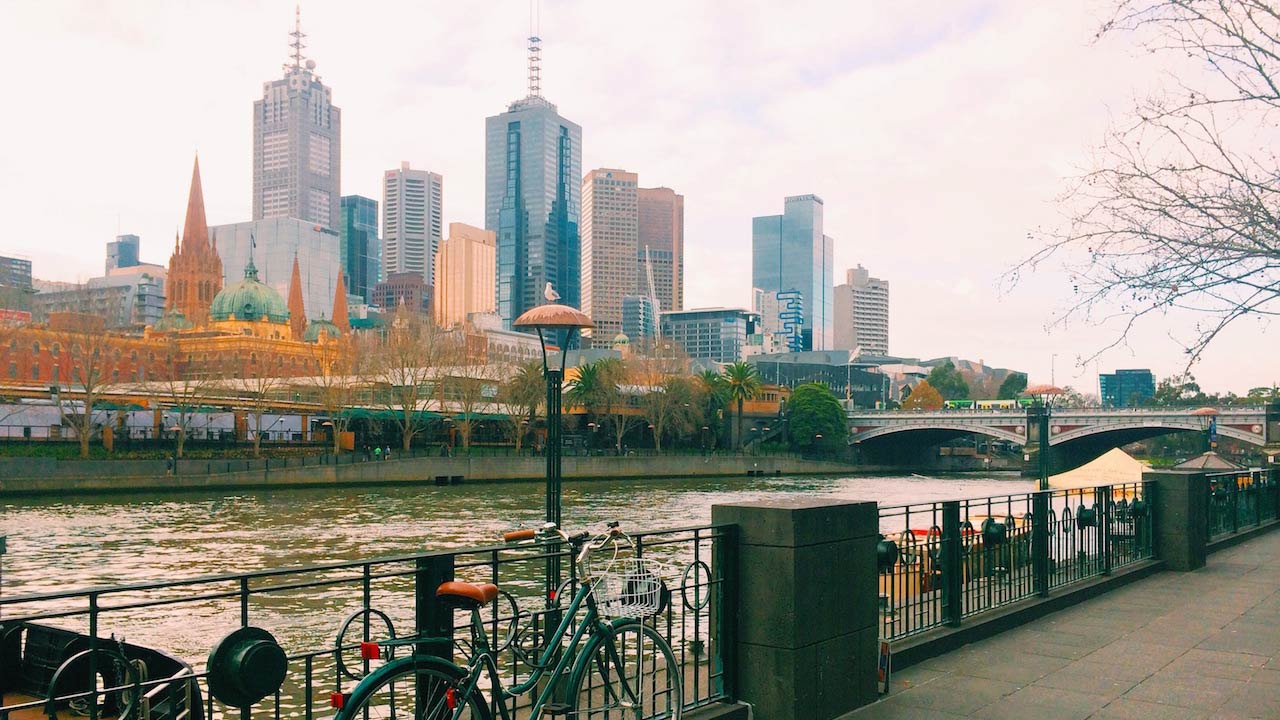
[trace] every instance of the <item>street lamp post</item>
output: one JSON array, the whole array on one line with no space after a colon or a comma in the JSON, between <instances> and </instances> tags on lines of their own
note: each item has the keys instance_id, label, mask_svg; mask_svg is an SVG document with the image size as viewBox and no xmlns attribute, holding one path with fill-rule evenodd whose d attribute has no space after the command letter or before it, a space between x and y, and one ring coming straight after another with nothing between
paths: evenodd
<instances>
[{"instance_id":1,"label":"street lamp post","mask_svg":"<svg viewBox=\"0 0 1280 720\"><path fill-rule=\"evenodd\" d=\"M546 388L547 435L545 509L545 520L559 528L562 520L561 485L561 451L562 388L568 347L576 331L594 327L591 319L579 310L565 305L549 303L529 309L514 321L513 326L518 329L535 329L539 335ZM559 584L560 558L558 553L551 553L547 565L546 586L548 603ZM559 368L549 365L547 352L548 334L560 350Z\"/></svg>"},{"instance_id":2,"label":"street lamp post","mask_svg":"<svg viewBox=\"0 0 1280 720\"><path fill-rule=\"evenodd\" d=\"M1049 487L1050 461L1049 455L1050 441L1050 419L1052 411L1052 399L1064 393L1062 389L1051 384L1046 386L1042 384L1029 387L1024 390L1022 394L1034 397L1037 401L1034 417L1038 420L1038 450L1037 457L1038 473L1038 487L1040 491L1047 491Z\"/></svg>"}]
</instances>

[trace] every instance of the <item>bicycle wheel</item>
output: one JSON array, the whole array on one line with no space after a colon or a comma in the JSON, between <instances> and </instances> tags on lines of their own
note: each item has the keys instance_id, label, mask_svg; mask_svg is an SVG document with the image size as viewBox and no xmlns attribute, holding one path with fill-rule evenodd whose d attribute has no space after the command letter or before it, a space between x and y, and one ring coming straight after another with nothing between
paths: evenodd
<instances>
[{"instance_id":1,"label":"bicycle wheel","mask_svg":"<svg viewBox=\"0 0 1280 720\"><path fill-rule=\"evenodd\" d=\"M455 711L450 705L466 707L460 717L464 720L490 720L489 710L479 691L466 698L461 696L461 685L466 676L465 670L439 658L424 656L403 658L392 662L372 673L357 685L334 720L451 720Z\"/></svg>"},{"instance_id":2,"label":"bicycle wheel","mask_svg":"<svg viewBox=\"0 0 1280 720\"><path fill-rule=\"evenodd\" d=\"M668 643L656 630L635 620L628 620L612 626L612 633L599 633L592 637L574 668L567 702L576 707L575 718L605 720L647 720L651 719L680 720L683 704L681 672Z\"/></svg>"}]
</instances>

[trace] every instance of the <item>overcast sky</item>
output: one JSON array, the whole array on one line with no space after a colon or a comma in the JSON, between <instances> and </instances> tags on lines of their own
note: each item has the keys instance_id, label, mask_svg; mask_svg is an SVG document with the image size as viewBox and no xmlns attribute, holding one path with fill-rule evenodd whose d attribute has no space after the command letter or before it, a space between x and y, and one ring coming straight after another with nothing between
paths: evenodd
<instances>
[{"instance_id":1,"label":"overcast sky","mask_svg":"<svg viewBox=\"0 0 1280 720\"><path fill-rule=\"evenodd\" d=\"M1027 233L1058 222L1064 178L1082 171L1107 125L1162 80L1162 67L1123 36L1093 43L1103 3L955 0L907 3L839 0L816 2L543 0L543 94L583 128L584 168L617 167L639 173L642 186L666 185L686 196L686 306L749 304L751 216L781 212L783 196L815 192L825 200L826 233L835 238L836 281L859 262L891 284L890 352L910 356L958 355L1096 393L1096 372L1146 366L1165 377L1186 364L1176 340L1191 333L1192 317L1157 317L1095 366L1076 363L1112 338L1107 329L1082 324L1046 332L1046 325L1072 295L1063 272L1047 268L1002 294L998 276L1034 249ZM102 273L106 242L121 232L141 235L143 260L167 264L175 229L182 223L192 157L199 150L209 223L222 224L250 219L252 104L288 57L295 3L282 0L144 1L3 0L0 4L0 53L6 110L0 114L0 196L5 224L0 253L29 257L39 278L76 281ZM380 174L404 161L444 174L444 220L483 225L483 120L525 94L528 0L425 0L367 3L309 0L301 7L307 50L343 115L341 193L380 197ZM1239 392L1278 381L1276 328L1251 322L1224 333L1193 370L1206 389Z\"/></svg>"}]
</instances>

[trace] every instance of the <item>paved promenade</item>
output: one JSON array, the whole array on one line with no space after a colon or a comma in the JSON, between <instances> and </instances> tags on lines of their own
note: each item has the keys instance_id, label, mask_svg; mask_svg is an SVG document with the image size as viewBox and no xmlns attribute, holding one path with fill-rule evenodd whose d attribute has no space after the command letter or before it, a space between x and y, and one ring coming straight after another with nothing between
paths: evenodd
<instances>
[{"instance_id":1,"label":"paved promenade","mask_svg":"<svg viewBox=\"0 0 1280 720\"><path fill-rule=\"evenodd\" d=\"M845 716L844 720L975 717L994 719L1154 718L1161 720L1192 718L1280 718L1280 531L1275 531L1210 556L1206 567L1191 573L1163 572L1032 623L919 664L892 676L892 693L879 702Z\"/></svg>"}]
</instances>

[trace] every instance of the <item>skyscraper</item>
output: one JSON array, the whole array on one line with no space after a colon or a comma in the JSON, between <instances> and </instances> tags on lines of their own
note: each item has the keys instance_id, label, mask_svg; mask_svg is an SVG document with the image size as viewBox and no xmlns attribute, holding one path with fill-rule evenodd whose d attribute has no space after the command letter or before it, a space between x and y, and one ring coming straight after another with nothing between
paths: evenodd
<instances>
[{"instance_id":1,"label":"skyscraper","mask_svg":"<svg viewBox=\"0 0 1280 720\"><path fill-rule=\"evenodd\" d=\"M647 275L651 267L659 310L666 311L683 309L683 247L684 197L665 187L652 188L640 188L637 195L638 211L638 241L637 254L639 290L648 292Z\"/></svg>"},{"instance_id":2,"label":"skyscraper","mask_svg":"<svg viewBox=\"0 0 1280 720\"><path fill-rule=\"evenodd\" d=\"M528 309L542 303L545 284L551 282L565 304L577 306L581 303L579 222L581 163L581 127L559 115L556 106L541 97L539 83L539 38L530 38L530 83L528 96L510 104L506 112L486 118L486 168L485 227L497 235L497 311L508 330L514 319Z\"/></svg>"},{"instance_id":3,"label":"skyscraper","mask_svg":"<svg viewBox=\"0 0 1280 720\"><path fill-rule=\"evenodd\" d=\"M440 246L436 258L435 284L433 298L433 311L437 323L444 328L465 322L470 313L493 313L495 281L495 237L493 232L461 223L449 223L449 237Z\"/></svg>"},{"instance_id":4,"label":"skyscraper","mask_svg":"<svg viewBox=\"0 0 1280 720\"><path fill-rule=\"evenodd\" d=\"M315 72L316 62L302 57L303 41L299 16L292 34L293 61L284 65L284 78L264 83L262 99L254 102L253 196L252 203L253 220L281 217L292 217L335 230L339 224L340 136L340 110L332 105L331 89L322 84Z\"/></svg>"},{"instance_id":5,"label":"skyscraper","mask_svg":"<svg viewBox=\"0 0 1280 720\"><path fill-rule=\"evenodd\" d=\"M429 171L411 169L408 162L402 162L399 169L385 171L384 176L383 215L383 277L393 274L417 273L422 276L428 285L434 285L435 254L442 239L442 224L443 180L441 175Z\"/></svg>"},{"instance_id":6,"label":"skyscraper","mask_svg":"<svg viewBox=\"0 0 1280 720\"><path fill-rule=\"evenodd\" d=\"M855 268L847 270L845 283L834 288L833 317L835 349L850 350L860 349L865 353L877 355L888 355L889 301L889 285L887 281L871 277L868 270L859 265Z\"/></svg>"},{"instance_id":7,"label":"skyscraper","mask_svg":"<svg viewBox=\"0 0 1280 720\"><path fill-rule=\"evenodd\" d=\"M589 171L582 181L581 258L581 311L592 318L595 328L589 331L596 347L606 347L622 329L623 319L622 297L638 293L636 257L638 242L637 175L623 170L606 168Z\"/></svg>"},{"instance_id":8,"label":"skyscraper","mask_svg":"<svg viewBox=\"0 0 1280 720\"><path fill-rule=\"evenodd\" d=\"M355 194L341 197L341 213L339 253L348 292L362 297L367 304L372 302L372 290L379 280L381 261L381 242L378 235L378 201Z\"/></svg>"},{"instance_id":9,"label":"skyscraper","mask_svg":"<svg viewBox=\"0 0 1280 720\"><path fill-rule=\"evenodd\" d=\"M833 348L833 267L833 240L823 233L823 200L812 194L785 198L783 215L753 217L753 287L769 292L797 291L803 306L802 350L825 350ZM797 298L792 297L789 302L794 306Z\"/></svg>"}]
</instances>

